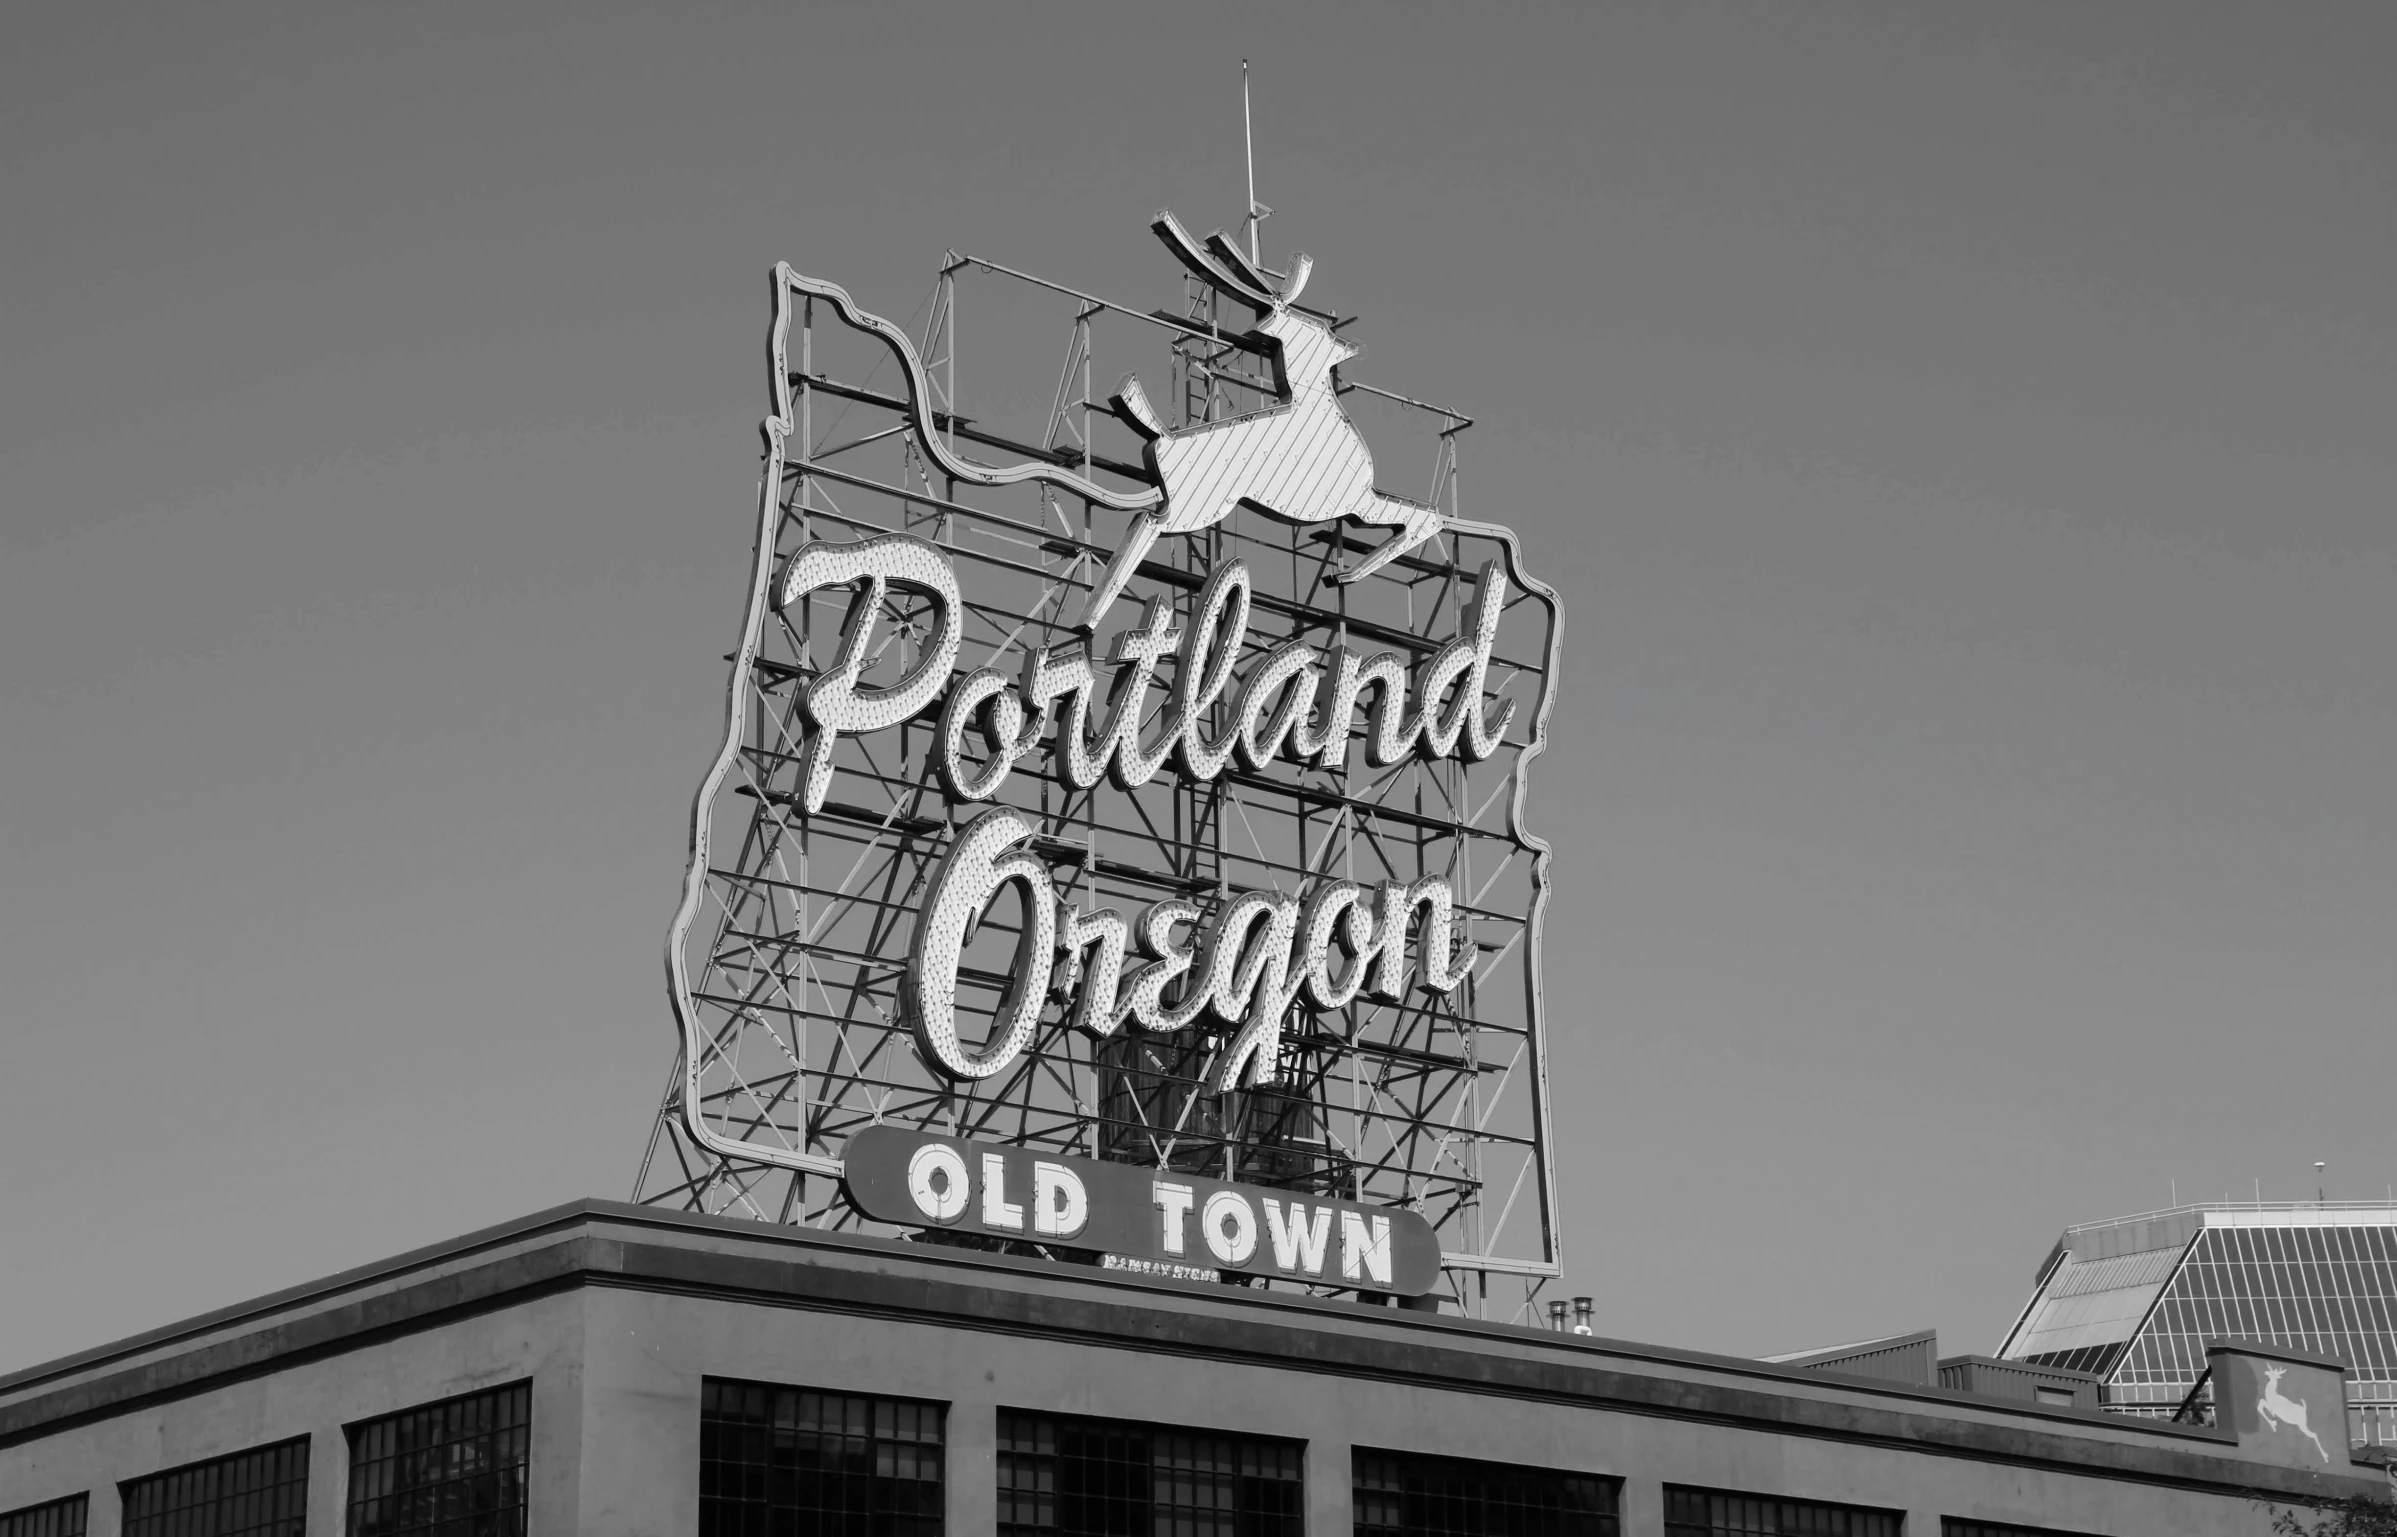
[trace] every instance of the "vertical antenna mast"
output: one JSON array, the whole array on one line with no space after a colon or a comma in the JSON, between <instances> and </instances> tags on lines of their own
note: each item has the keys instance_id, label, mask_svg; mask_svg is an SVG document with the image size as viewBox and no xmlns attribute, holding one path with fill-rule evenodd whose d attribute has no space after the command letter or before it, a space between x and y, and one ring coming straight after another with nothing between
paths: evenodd
<instances>
[{"instance_id":1,"label":"vertical antenna mast","mask_svg":"<svg viewBox=\"0 0 2397 1537\"><path fill-rule=\"evenodd\" d=\"M1249 60L1242 59L1244 142L1247 177L1247 219L1251 263L1260 262L1259 248L1257 207L1254 184L1253 126L1250 108L1249 89Z\"/></svg>"}]
</instances>

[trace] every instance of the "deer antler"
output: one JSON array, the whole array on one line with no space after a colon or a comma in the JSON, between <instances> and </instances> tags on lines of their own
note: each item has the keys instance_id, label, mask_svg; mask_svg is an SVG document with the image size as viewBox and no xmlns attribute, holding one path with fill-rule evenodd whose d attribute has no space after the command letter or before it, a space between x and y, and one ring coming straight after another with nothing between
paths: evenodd
<instances>
[{"instance_id":1,"label":"deer antler","mask_svg":"<svg viewBox=\"0 0 2397 1537\"><path fill-rule=\"evenodd\" d=\"M1193 238L1170 211L1161 211L1150 226L1167 248L1194 275L1226 295L1248 304L1261 313L1278 308L1282 302L1273 292L1270 284L1245 260L1238 261L1238 272L1225 264ZM1240 273L1256 274L1255 282Z\"/></svg>"},{"instance_id":2,"label":"deer antler","mask_svg":"<svg viewBox=\"0 0 2397 1537\"><path fill-rule=\"evenodd\" d=\"M1285 304L1294 303L1305 286L1311 274L1312 260L1305 252L1297 252L1292 256L1288 276L1281 286L1281 297Z\"/></svg>"},{"instance_id":3,"label":"deer antler","mask_svg":"<svg viewBox=\"0 0 2397 1537\"><path fill-rule=\"evenodd\" d=\"M1288 276L1278 282L1248 259L1224 232L1217 230L1206 236L1205 249L1228 271L1260 291L1278 294L1278 305L1287 305L1295 301L1311 274L1312 260L1304 253L1294 253Z\"/></svg>"},{"instance_id":4,"label":"deer antler","mask_svg":"<svg viewBox=\"0 0 2397 1537\"><path fill-rule=\"evenodd\" d=\"M1224 232L1219 229L1211 232L1204 241L1205 250L1220 264L1245 283L1262 292L1278 293L1279 285L1265 272L1254 264Z\"/></svg>"}]
</instances>

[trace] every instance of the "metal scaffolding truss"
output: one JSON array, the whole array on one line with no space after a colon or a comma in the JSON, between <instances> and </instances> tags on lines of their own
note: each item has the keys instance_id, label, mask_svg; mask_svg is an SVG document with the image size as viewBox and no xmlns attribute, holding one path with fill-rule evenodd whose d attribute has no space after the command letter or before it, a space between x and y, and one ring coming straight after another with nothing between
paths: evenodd
<instances>
[{"instance_id":1,"label":"metal scaffolding truss","mask_svg":"<svg viewBox=\"0 0 2397 1537\"><path fill-rule=\"evenodd\" d=\"M1524 569L1509 531L1461 516L1456 450L1465 415L1336 376L1342 409L1375 434L1429 452L1429 484L1406 488L1442 514L1441 532L1357 582L1334 584L1392 535L1348 520L1292 524L1244 507L1203 531L1161 536L1095 637L1072 623L1137 518L1104 505L1157 499L1138 435L1101 400L1102 367L1167 369L1166 428L1238 418L1281 401L1275 344L1218 313L1240 310L1195 278L1170 308L1132 309L986 260L950 255L912 332L914 364L784 267L774 279L773 394L745 630L732 662L725 747L694 808L694 857L668 958L679 1049L634 1194L649 1203L784 1223L871 1229L840 1190L841 1148L855 1130L881 1123L1413 1208L1438 1231L1454 1298L1471 1314L1519 1314L1559 1262L1540 985L1540 930L1549 852L1523 825L1526 770L1542 748L1558 650L1555 595ZM1072 788L1045 747L1020 759L997 798L1030 820L1062 901L1124 911L1174 895L1207 908L1249 891L1295 894L1314 881L1448 879L1471 966L1454 990L1330 1009L1294 1004L1269 1081L1219 1095L1207 1081L1222 1029L1092 1036L1052 997L1029 1047L1000 1075L960 1084L926 1069L904 1016L901 984L926 883L955 830L984 808L949 801L933 768L938 706L892 729L837 740L831 788L814 814L804 811L802 688L831 661L864 589L824 589L779 607L768 589L800 546L898 532L929 540L953 562L965 612L955 677L989 666L1014 675L1033 648L1088 645L1104 679L1112 637L1161 599L1183 617L1217 564L1238 556L1255 583L1241 669L1290 640L1394 653L1410 667L1467 627L1486 563L1507 578L1488 688L1490 718L1515 705L1495 755L1369 767L1359 737L1324 767L1281 759L1199 781L1170 766L1137 788ZM1022 918L1014 898L999 898L968 943L957 1002L963 1027L987 1026L1006 988ZM930 599L897 584L884 588L866 680L906 677L927 641ZM961 289L997 339L989 415L967 415L958 391ZM1064 330L1063 366L1033 387L1021 362L1042 325ZM1171 691L1170 667L1146 699L1112 701L1154 725ZM1031 465L1045 477L977 485L981 468Z\"/></svg>"}]
</instances>

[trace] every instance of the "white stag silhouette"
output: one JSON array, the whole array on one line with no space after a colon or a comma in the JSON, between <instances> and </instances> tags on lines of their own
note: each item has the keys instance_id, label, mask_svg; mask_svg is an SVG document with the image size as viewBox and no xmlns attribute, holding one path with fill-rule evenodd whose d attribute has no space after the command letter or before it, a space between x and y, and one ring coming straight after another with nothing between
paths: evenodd
<instances>
[{"instance_id":1,"label":"white stag silhouette","mask_svg":"<svg viewBox=\"0 0 2397 1537\"><path fill-rule=\"evenodd\" d=\"M2291 1399L2281 1392L2279 1384L2287 1369L2277 1364L2264 1367L2266 1381L2262 1397L2258 1401L2257 1408L2263 1418L2276 1432L2284 1424L2295 1429L2313 1444L2326 1463L2330 1461L2329 1453L2308 1426L2308 1408L2305 1401Z\"/></svg>"},{"instance_id":2,"label":"white stag silhouette","mask_svg":"<svg viewBox=\"0 0 2397 1537\"><path fill-rule=\"evenodd\" d=\"M1296 524L1350 518L1396 531L1353 568L1333 573L1334 582L1355 582L1437 534L1446 522L1437 507L1375 490L1371 454L1338 402L1332 370L1358 353L1319 317L1294 307L1313 265L1300 253L1280 283L1252 263L1219 230L1196 242L1170 212L1161 212L1151 227L1184 266L1220 292L1253 308L1259 319L1246 344L1269 357L1278 403L1240 416L1168 431L1149 406L1135 373L1125 376L1108 404L1141 439L1154 486L1124 492L1098 484L1052 462L993 467L961 459L943 440L930 405L931 387L919 353L899 326L859 308L845 289L779 264L775 270L777 321L772 361L779 408L769 427L795 420L789 393L799 383L783 350L790 294L829 300L845 323L882 341L897 358L906 377L909 413L918 445L950 478L987 487L1033 481L1059 486L1098 505L1135 514L1124 542L1084 606L1077 628L1092 632L1126 587L1160 534L1204 531L1242 504Z\"/></svg>"},{"instance_id":3,"label":"white stag silhouette","mask_svg":"<svg viewBox=\"0 0 2397 1537\"><path fill-rule=\"evenodd\" d=\"M1434 506L1377 491L1371 453L1339 404L1332 370L1358 353L1322 319L1294 307L1313 265L1304 253L1294 257L1287 278L1277 284L1219 230L1197 243L1169 211L1155 218L1151 229L1190 271L1221 293L1254 309L1281 402L1244 415L1168 431L1148 404L1136 374L1126 375L1109 404L1145 443L1145 460L1163 492L1163 504L1138 515L1083 611L1077 627L1090 632L1115 602L1160 534L1204 531L1243 504L1289 522L1310 523L1349 518L1397 530L1357 566L1334 574L1336 583L1360 579L1437 534L1445 521Z\"/></svg>"}]
</instances>

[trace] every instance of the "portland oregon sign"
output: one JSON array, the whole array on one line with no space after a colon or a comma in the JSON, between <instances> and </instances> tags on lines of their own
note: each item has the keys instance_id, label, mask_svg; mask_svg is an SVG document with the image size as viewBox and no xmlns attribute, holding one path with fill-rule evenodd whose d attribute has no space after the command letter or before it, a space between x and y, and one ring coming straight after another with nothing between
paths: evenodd
<instances>
[{"instance_id":1,"label":"portland oregon sign","mask_svg":"<svg viewBox=\"0 0 2397 1537\"><path fill-rule=\"evenodd\" d=\"M1555 680L1559 615L1505 526L1465 516L1456 460L1466 415L1356 377L1356 327L1312 294L1307 256L1282 263L1158 215L1170 303L1124 305L981 258L950 254L908 329L786 265L773 272L764 468L723 736L694 801L688 866L665 957L678 1059L636 1195L662 1205L986 1246L1186 1280L1447 1298L1474 1314L1514 1313L1558 1263L1540 965L1549 852L1524 823ZM1429 473L1405 488L1388 467L1399 455ZM967 368L960 333L992 338Z\"/></svg>"}]
</instances>

